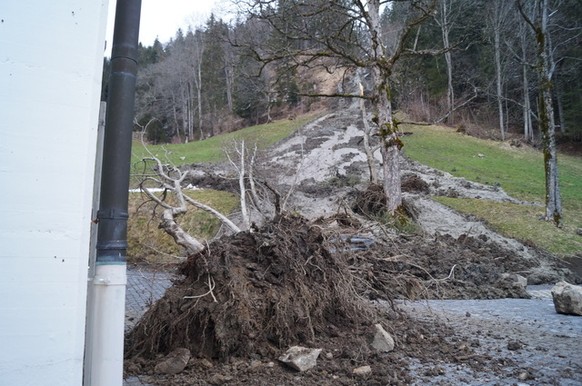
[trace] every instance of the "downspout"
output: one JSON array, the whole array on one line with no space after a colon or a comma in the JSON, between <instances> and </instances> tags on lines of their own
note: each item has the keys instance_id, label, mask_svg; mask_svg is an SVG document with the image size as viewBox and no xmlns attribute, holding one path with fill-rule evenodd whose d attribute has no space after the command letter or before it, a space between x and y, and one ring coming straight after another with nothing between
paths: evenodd
<instances>
[{"instance_id":1,"label":"downspout","mask_svg":"<svg viewBox=\"0 0 582 386\"><path fill-rule=\"evenodd\" d=\"M112 69L110 77L105 129L99 208L97 215L98 229L96 252L95 274L91 288L93 301L89 311L92 315L91 328L87 344L91 347L90 361L86 383L92 386L121 386L123 382L123 358L125 311L127 231L129 178L136 78L137 70L137 52L141 5L141 0L117 0L111 62Z\"/></svg>"}]
</instances>

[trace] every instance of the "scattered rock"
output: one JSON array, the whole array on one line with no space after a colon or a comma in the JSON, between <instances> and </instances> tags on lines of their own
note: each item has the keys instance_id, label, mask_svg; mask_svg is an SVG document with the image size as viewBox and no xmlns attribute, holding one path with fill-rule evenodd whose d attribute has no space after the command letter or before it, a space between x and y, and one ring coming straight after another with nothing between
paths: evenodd
<instances>
[{"instance_id":1,"label":"scattered rock","mask_svg":"<svg viewBox=\"0 0 582 386\"><path fill-rule=\"evenodd\" d=\"M582 316L582 287L573 285L564 281L560 281L554 286L551 291L555 308L557 313L577 315Z\"/></svg>"},{"instance_id":2,"label":"scattered rock","mask_svg":"<svg viewBox=\"0 0 582 386\"><path fill-rule=\"evenodd\" d=\"M528 371L523 371L518 375L518 379L522 381L531 380L535 379L535 377ZM520 385L524 385L524 384L517 384Z\"/></svg>"},{"instance_id":3,"label":"scattered rock","mask_svg":"<svg viewBox=\"0 0 582 386\"><path fill-rule=\"evenodd\" d=\"M389 352L394 350L395 345L394 340L390 334L384 330L384 328L379 324L375 324L376 333L373 341L371 345L375 349L381 352Z\"/></svg>"},{"instance_id":4,"label":"scattered rock","mask_svg":"<svg viewBox=\"0 0 582 386\"><path fill-rule=\"evenodd\" d=\"M204 358L200 360L199 364L203 367L209 369L214 367L214 364L212 362L205 358Z\"/></svg>"},{"instance_id":5,"label":"scattered rock","mask_svg":"<svg viewBox=\"0 0 582 386\"><path fill-rule=\"evenodd\" d=\"M526 278L520 275L513 273L503 273L501 277L501 281L502 280L509 283L514 286L519 287L525 290L527 286L528 283Z\"/></svg>"},{"instance_id":6,"label":"scattered rock","mask_svg":"<svg viewBox=\"0 0 582 386\"><path fill-rule=\"evenodd\" d=\"M220 374L215 374L212 376L207 380L209 384L214 385L222 385L229 382L233 379L231 376L227 376Z\"/></svg>"},{"instance_id":7,"label":"scattered rock","mask_svg":"<svg viewBox=\"0 0 582 386\"><path fill-rule=\"evenodd\" d=\"M445 370L443 367L439 366L435 366L433 367L429 367L429 368L425 370L424 375L429 376L435 377L440 376L445 374Z\"/></svg>"},{"instance_id":8,"label":"scattered rock","mask_svg":"<svg viewBox=\"0 0 582 386\"><path fill-rule=\"evenodd\" d=\"M259 360L254 360L250 362L249 367L250 370L256 370L263 366L262 362Z\"/></svg>"},{"instance_id":9,"label":"scattered rock","mask_svg":"<svg viewBox=\"0 0 582 386\"><path fill-rule=\"evenodd\" d=\"M352 372L355 375L362 376L366 375L371 374L372 370L370 366L366 365L367 366L362 366L354 369Z\"/></svg>"},{"instance_id":10,"label":"scattered rock","mask_svg":"<svg viewBox=\"0 0 582 386\"><path fill-rule=\"evenodd\" d=\"M317 358L323 349L312 349L299 346L293 346L283 355L278 358L281 362L298 371L302 372L315 367Z\"/></svg>"},{"instance_id":11,"label":"scattered rock","mask_svg":"<svg viewBox=\"0 0 582 386\"><path fill-rule=\"evenodd\" d=\"M177 348L171 352L159 363L155 366L154 370L156 373L169 374L177 374L183 371L187 365L189 361L191 356L190 351L186 348Z\"/></svg>"},{"instance_id":12,"label":"scattered rock","mask_svg":"<svg viewBox=\"0 0 582 386\"><path fill-rule=\"evenodd\" d=\"M582 228L577 228L576 230L576 234L582 236Z\"/></svg>"},{"instance_id":13,"label":"scattered rock","mask_svg":"<svg viewBox=\"0 0 582 386\"><path fill-rule=\"evenodd\" d=\"M508 342L507 349L511 351L515 351L521 349L523 346L524 345L520 342L516 340L511 340Z\"/></svg>"}]
</instances>

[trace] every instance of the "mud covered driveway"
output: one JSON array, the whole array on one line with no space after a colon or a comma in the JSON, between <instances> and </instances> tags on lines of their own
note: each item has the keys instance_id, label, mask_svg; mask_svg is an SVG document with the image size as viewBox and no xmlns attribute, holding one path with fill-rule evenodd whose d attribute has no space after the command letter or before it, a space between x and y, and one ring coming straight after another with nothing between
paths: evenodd
<instances>
[{"instance_id":1,"label":"mud covered driveway","mask_svg":"<svg viewBox=\"0 0 582 386\"><path fill-rule=\"evenodd\" d=\"M433 300L425 302L410 302L399 305L415 319L431 323L443 323L452 328L455 334L450 338L462 344L467 341L476 353L490 357L490 361L481 368L472 369L468 367L435 362L433 366L410 365L416 377L415 384L459 385L463 384L470 385L582 385L582 354L580 349L582 342L582 317L563 315L556 313L548 290L549 286L529 286L528 291L536 298L528 299L462 300Z\"/></svg>"},{"instance_id":2,"label":"mud covered driveway","mask_svg":"<svg viewBox=\"0 0 582 386\"><path fill-rule=\"evenodd\" d=\"M323 215L325 219L308 225L328 232L331 225L343 225L339 234L363 234L376 240L377 249L371 249L369 254L348 257L345 262L353 276L353 290L372 301L386 317L381 319L396 341L396 350L382 355L369 350L370 326L363 323L364 314L358 314L342 327L323 318L314 337L303 339L301 334L276 348L271 347L272 336L261 342L262 326L244 335L250 349L217 362L211 355L193 355L183 372L174 375L158 374L153 369L166 353L184 342L181 338L161 350L152 350L145 356L143 346L137 346L125 369L145 383L164 385L426 385L582 385L582 318L555 314L547 287L532 293L539 298L527 299L528 294L510 291L498 281L503 273L520 273L537 283L555 283L565 273L551 257L494 233L481 224L435 204L429 197L445 187L461 196L478 196L496 200L513 200L501 190L467 181L403 160L405 173L414 173L430 186L428 193L410 193L409 198L421 213L417 218L424 231L414 235L397 235L338 215L345 212L346 196L354 188L340 183L357 175L365 182L367 172L358 145L361 135L354 118L358 112L345 111L318 120L275 148L265 164L272 168L269 179L295 190L288 209L314 220ZM218 281L221 272L233 272L231 264L211 271L200 269L172 296L166 297L167 309L159 308L137 338L146 341L153 332L175 324L197 311L194 306L185 307L181 299L214 290L217 295L233 280ZM234 268L248 277L243 286L257 291L256 301L263 299L267 276L281 278L287 273L272 271L283 264L255 260L267 244L273 250L273 236L284 234L271 229L258 241L237 244L236 254L220 252L228 240L209 249L218 255L204 257L212 264L220 260L216 257L247 256ZM280 364L276 359L288 343L317 347L323 350L316 367L304 373L297 373ZM398 313L379 300L386 294L399 298L454 298L462 300L397 301ZM324 261L314 261L311 252L293 266L301 267L310 262L321 268ZM199 302L208 302L207 315L214 317L218 306L208 295ZM222 321L239 321L230 309L224 309ZM364 375L354 374L353 369L368 365L371 371ZM214 323L204 330L207 336L214 330L220 333L234 329L216 329ZM186 324L171 334L175 336L193 326ZM167 310L176 310L176 317L164 320ZM161 346L161 337L147 344ZM364 281L371 286L362 289L357 286ZM242 247L248 244L262 246L258 249ZM297 235L304 231L298 229L287 233ZM284 240L286 246L302 245ZM502 299L507 296L524 297L520 299ZM268 345L258 351L259 343ZM259 320L255 314L249 320ZM305 234L313 234L311 227Z\"/></svg>"}]
</instances>

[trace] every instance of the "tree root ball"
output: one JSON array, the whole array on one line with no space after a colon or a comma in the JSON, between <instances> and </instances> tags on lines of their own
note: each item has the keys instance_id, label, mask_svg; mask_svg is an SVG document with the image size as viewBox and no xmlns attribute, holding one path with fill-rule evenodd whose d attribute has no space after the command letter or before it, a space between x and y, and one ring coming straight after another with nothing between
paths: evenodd
<instances>
[{"instance_id":1,"label":"tree root ball","mask_svg":"<svg viewBox=\"0 0 582 386\"><path fill-rule=\"evenodd\" d=\"M273 355L289 345L307 344L317 336L324 336L331 329L367 324L371 325L374 317L372 308L356 294L346 257L338 248L331 249L326 238L317 226L310 225L301 217L281 216L257 232L242 232L232 237L222 239L210 245L206 250L189 258L180 269L185 277L166 292L165 296L152 306L126 339L126 357L152 358L159 354L165 354L179 347L189 348L193 356L224 359L232 356L243 357Z\"/></svg>"}]
</instances>

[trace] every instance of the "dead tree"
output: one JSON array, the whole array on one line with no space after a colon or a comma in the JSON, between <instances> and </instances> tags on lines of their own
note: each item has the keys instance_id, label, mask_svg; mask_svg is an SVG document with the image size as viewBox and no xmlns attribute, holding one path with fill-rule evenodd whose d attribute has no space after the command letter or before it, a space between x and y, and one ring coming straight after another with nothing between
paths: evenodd
<instances>
[{"instance_id":1,"label":"dead tree","mask_svg":"<svg viewBox=\"0 0 582 386\"><path fill-rule=\"evenodd\" d=\"M248 0L240 2L248 16L265 24L277 39L272 39L272 45L254 41L234 42L253 52L257 60L265 64L283 62L296 67L312 68L318 65L330 72L359 68L364 69L371 75L371 91L363 97L356 92L327 94L315 91L304 94L310 96L364 98L371 102L375 134L381 139L381 152L383 160L383 184L388 203L388 209L392 214L402 206L400 171L400 162L402 143L397 125L393 117L390 81L395 65L402 56L413 54L428 54L434 52L406 48L412 31L432 15L436 7L436 0L412 0L399 3L406 5L403 11L406 15L396 38L387 44L380 21L381 0L312 1L288 0L284 2L277 0Z\"/></svg>"},{"instance_id":2,"label":"dead tree","mask_svg":"<svg viewBox=\"0 0 582 386\"><path fill-rule=\"evenodd\" d=\"M245 177L247 176L248 172L246 168L246 154L245 141L241 139L240 143L234 142L234 151L237 155L238 162L234 161L230 154L226 151L226 155L229 161L236 171L238 175L238 179L240 195L240 200L243 228L248 229L250 225L250 219L247 201L247 195L245 181Z\"/></svg>"},{"instance_id":3,"label":"dead tree","mask_svg":"<svg viewBox=\"0 0 582 386\"><path fill-rule=\"evenodd\" d=\"M144 158L143 162L153 162L152 174L144 176L140 183L140 190L144 192L148 198L163 209L160 221L159 228L163 230L174 239L177 244L183 247L188 256L202 251L205 247L201 242L183 229L176 220L188 211L190 205L207 212L217 218L235 234L242 230L237 226L225 215L210 206L196 200L184 193L182 185L189 174L189 171L183 171L172 165L165 165L147 148L144 138L148 125L156 119L152 120L142 127L141 140L142 145L150 157ZM163 189L160 197L155 194L154 188ZM173 199L177 203L171 203L168 197L168 192Z\"/></svg>"},{"instance_id":4,"label":"dead tree","mask_svg":"<svg viewBox=\"0 0 582 386\"><path fill-rule=\"evenodd\" d=\"M281 203L281 196L278 190L257 175L257 160L259 156L258 148L256 142L253 146L252 149L248 147L244 139L239 141L233 141L232 145L225 150L225 155L235 171L240 193L240 200L242 224L241 229L248 229L255 219L261 221L282 214L284 207Z\"/></svg>"},{"instance_id":5,"label":"dead tree","mask_svg":"<svg viewBox=\"0 0 582 386\"><path fill-rule=\"evenodd\" d=\"M188 204L206 211L219 219L225 225L235 233L242 231L230 219L215 209L192 198L185 194L183 190L182 185L189 173L188 171L184 172L177 168L172 166L164 166L157 157L143 159L146 161L153 161L155 165L153 169L157 176L156 177L150 176L145 178L140 185L140 189L148 196L148 198L164 209L161 216L159 227L172 237L178 245L183 246L188 256L204 250L204 245L181 227L177 221L178 217L184 214L188 211ZM158 197L151 188L148 187L148 182L152 182L159 188L164 189L162 197ZM172 205L166 198L170 192L177 203Z\"/></svg>"}]
</instances>

